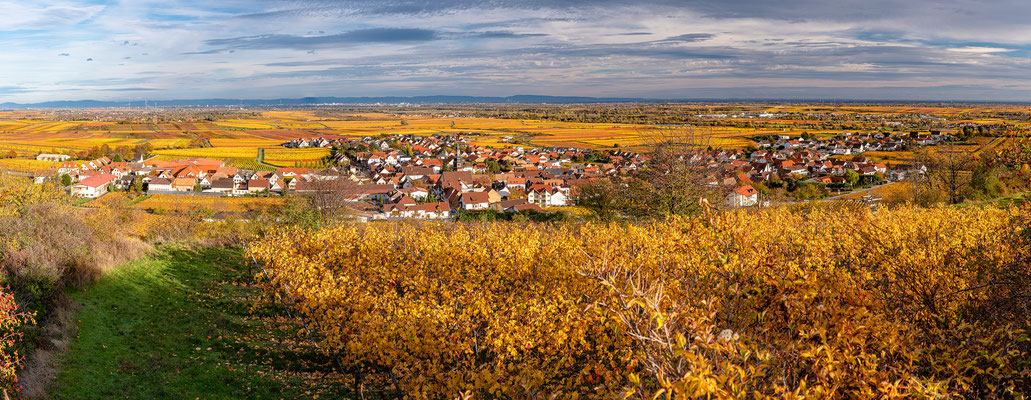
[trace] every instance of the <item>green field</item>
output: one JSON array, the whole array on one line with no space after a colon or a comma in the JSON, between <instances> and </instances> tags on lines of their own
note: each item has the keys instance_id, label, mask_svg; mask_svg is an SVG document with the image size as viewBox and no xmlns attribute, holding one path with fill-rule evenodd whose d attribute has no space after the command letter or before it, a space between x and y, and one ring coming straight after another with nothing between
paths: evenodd
<instances>
[{"instance_id":1,"label":"green field","mask_svg":"<svg viewBox=\"0 0 1031 400\"><path fill-rule=\"evenodd\" d=\"M103 399L118 398L141 399L224 399L339 398L348 396L350 386L343 383L342 376L333 372L332 363L299 332L298 325L283 316L280 308L257 301L259 291L250 285L251 277L241 260L245 259L239 249L209 248L198 250L164 247L151 256L113 271L86 291L73 294L73 299L81 304L78 334L60 366L60 373L50 392L52 399Z\"/></svg>"}]
</instances>

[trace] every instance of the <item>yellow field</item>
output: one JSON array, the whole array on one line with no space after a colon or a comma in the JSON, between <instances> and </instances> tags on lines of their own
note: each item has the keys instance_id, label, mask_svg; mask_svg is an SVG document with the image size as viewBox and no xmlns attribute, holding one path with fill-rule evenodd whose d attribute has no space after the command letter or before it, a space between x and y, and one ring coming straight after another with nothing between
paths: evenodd
<instances>
[{"instance_id":1,"label":"yellow field","mask_svg":"<svg viewBox=\"0 0 1031 400\"><path fill-rule=\"evenodd\" d=\"M83 207L92 208L113 208L124 207L135 198L123 192L112 192L114 193L109 193L96 199L90 201L82 205Z\"/></svg>"},{"instance_id":2,"label":"yellow field","mask_svg":"<svg viewBox=\"0 0 1031 400\"><path fill-rule=\"evenodd\" d=\"M149 144L160 159L170 160L197 157L226 160L230 165L256 169L272 168L258 163L259 149L265 149L264 162L277 166L314 166L328 154L324 149L286 150L280 146L288 140L320 136L333 139L390 134L426 136L444 134L473 134L468 141L479 146L500 147L509 146L500 139L513 136L522 146L539 147L555 146L640 151L661 140L662 132L677 128L643 124L565 122L527 119L508 119L419 115L396 115L385 113L353 113L303 110L299 111L270 111L240 114L213 121L197 122L160 121L124 122L79 120L75 121L47 120L52 115L41 111L16 111L0 112L0 152L12 151L22 157L32 157L39 153L59 153L76 155L97 146L121 147ZM1019 107L1001 105L989 107L878 106L751 106L750 111L764 110L774 113L793 112L819 114L897 115L919 113L939 115L958 121L1027 125L1025 121L1000 119L987 113L1003 110L1020 111ZM797 127L805 117L799 119L763 120L777 127L743 128L759 120L740 119L745 125L696 128L713 147L742 148L752 144L748 137L756 135L777 135L800 136L803 132L826 137L840 132L832 129L802 129ZM1005 139L978 138L976 145L960 146L962 151L979 152L994 150L1005 144ZM913 154L906 152L882 153L870 152L865 155L875 160L894 163L912 162ZM683 105L680 112L695 114L706 113L706 106ZM183 148L199 140L214 147L207 148ZM16 166L23 171L32 167L28 162Z\"/></svg>"},{"instance_id":3,"label":"yellow field","mask_svg":"<svg viewBox=\"0 0 1031 400\"><path fill-rule=\"evenodd\" d=\"M130 206L130 208L163 212L237 212L252 211L283 204L285 200L281 198L261 198L239 197L234 198L186 195L151 195L150 198Z\"/></svg>"},{"instance_id":4,"label":"yellow field","mask_svg":"<svg viewBox=\"0 0 1031 400\"><path fill-rule=\"evenodd\" d=\"M55 168L61 164L60 162L40 161L32 159L0 159L0 170L31 173L37 170L46 170Z\"/></svg>"},{"instance_id":5,"label":"yellow field","mask_svg":"<svg viewBox=\"0 0 1031 400\"><path fill-rule=\"evenodd\" d=\"M895 182L866 191L863 191L842 196L842 199L860 200L865 195L871 195L878 196L887 201L893 201L906 198L911 198L910 194L913 189L911 183L902 181L904 182Z\"/></svg>"},{"instance_id":6,"label":"yellow field","mask_svg":"<svg viewBox=\"0 0 1031 400\"><path fill-rule=\"evenodd\" d=\"M278 160L306 160L319 159L328 156L330 152L328 148L305 148L301 149L283 148L278 148L264 149L265 159Z\"/></svg>"},{"instance_id":7,"label":"yellow field","mask_svg":"<svg viewBox=\"0 0 1031 400\"><path fill-rule=\"evenodd\" d=\"M894 164L912 164L915 160L915 152L910 151L886 152L878 151L868 151L860 155L876 162L888 162ZM843 159L850 159L852 156L847 156Z\"/></svg>"},{"instance_id":8,"label":"yellow field","mask_svg":"<svg viewBox=\"0 0 1031 400\"><path fill-rule=\"evenodd\" d=\"M273 125L262 121L252 120L227 120L214 123L221 127L235 128L240 129L274 129Z\"/></svg>"},{"instance_id":9,"label":"yellow field","mask_svg":"<svg viewBox=\"0 0 1031 400\"><path fill-rule=\"evenodd\" d=\"M183 158L194 158L198 157L203 158L221 159L230 158L253 158L257 157L258 149L251 147L214 147L210 148L171 149L153 151L156 154L166 156L173 156Z\"/></svg>"},{"instance_id":10,"label":"yellow field","mask_svg":"<svg viewBox=\"0 0 1031 400\"><path fill-rule=\"evenodd\" d=\"M260 139L251 137L253 138L221 138L209 139L213 147L249 147L253 148L270 147L276 147L285 142L281 140L265 139Z\"/></svg>"},{"instance_id":11,"label":"yellow field","mask_svg":"<svg viewBox=\"0 0 1031 400\"><path fill-rule=\"evenodd\" d=\"M270 148L264 150L264 155L263 162L279 167L322 167L323 159L329 155L329 149L323 148L288 149L280 147L278 148Z\"/></svg>"}]
</instances>

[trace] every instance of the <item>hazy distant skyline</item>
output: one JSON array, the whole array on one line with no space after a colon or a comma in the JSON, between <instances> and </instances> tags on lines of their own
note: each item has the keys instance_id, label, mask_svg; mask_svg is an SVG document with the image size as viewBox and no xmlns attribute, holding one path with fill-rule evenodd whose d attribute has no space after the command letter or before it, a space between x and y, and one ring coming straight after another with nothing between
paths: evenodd
<instances>
[{"instance_id":1,"label":"hazy distant skyline","mask_svg":"<svg viewBox=\"0 0 1031 400\"><path fill-rule=\"evenodd\" d=\"M639 1L448 1L444 0L326 1L1 1L4 18L0 22L0 102L31 102L80 99L115 100L222 98L293 98L310 96L535 95L662 98L830 98L845 99L1031 101L1031 2L1012 0L988 1L928 0L855 2L810 0L777 2L746 0L704 1L645 0Z\"/></svg>"}]
</instances>

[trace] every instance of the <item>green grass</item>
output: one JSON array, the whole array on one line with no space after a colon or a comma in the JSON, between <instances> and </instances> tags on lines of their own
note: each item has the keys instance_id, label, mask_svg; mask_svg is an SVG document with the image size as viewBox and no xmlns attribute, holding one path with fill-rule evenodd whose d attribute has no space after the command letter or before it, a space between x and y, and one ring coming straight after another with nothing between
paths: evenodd
<instances>
[{"instance_id":1,"label":"green grass","mask_svg":"<svg viewBox=\"0 0 1031 400\"><path fill-rule=\"evenodd\" d=\"M317 394L324 398L347 397L345 378L334 372L329 359L313 347L294 322L283 317L280 309L257 301L260 292L253 287L240 250L219 248L195 250L164 246L148 258L119 268L85 291L71 294L82 306L78 317L79 330L68 353L63 357L59 375L50 392L53 399L163 398L248 399L312 398Z\"/></svg>"},{"instance_id":2,"label":"green grass","mask_svg":"<svg viewBox=\"0 0 1031 400\"><path fill-rule=\"evenodd\" d=\"M126 206L130 206L141 202L150 198L151 197L150 195L142 194L131 200L127 203L126 202Z\"/></svg>"}]
</instances>

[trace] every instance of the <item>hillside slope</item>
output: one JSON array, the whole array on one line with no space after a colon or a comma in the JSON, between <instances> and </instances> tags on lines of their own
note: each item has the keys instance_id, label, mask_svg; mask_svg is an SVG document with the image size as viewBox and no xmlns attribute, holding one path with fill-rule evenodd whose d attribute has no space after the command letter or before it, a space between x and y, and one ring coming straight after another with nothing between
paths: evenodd
<instances>
[{"instance_id":1,"label":"hillside slope","mask_svg":"<svg viewBox=\"0 0 1031 400\"><path fill-rule=\"evenodd\" d=\"M117 269L84 292L75 293L72 298L81 304L78 333L60 368L60 373L49 396L56 399L160 398L248 398L252 399L312 397L317 394L338 399L346 391L324 358L315 350L290 320L279 316L277 308L256 303L257 290L249 286L250 279L240 250L213 247L198 251L164 246L153 256Z\"/></svg>"}]
</instances>

